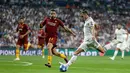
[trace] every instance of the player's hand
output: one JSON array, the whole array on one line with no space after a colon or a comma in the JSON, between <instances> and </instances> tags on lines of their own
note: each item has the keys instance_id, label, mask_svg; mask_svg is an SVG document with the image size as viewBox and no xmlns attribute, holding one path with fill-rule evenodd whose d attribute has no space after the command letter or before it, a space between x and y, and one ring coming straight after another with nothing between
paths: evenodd
<instances>
[{"instance_id":1,"label":"player's hand","mask_svg":"<svg viewBox=\"0 0 130 73\"><path fill-rule=\"evenodd\" d=\"M96 40L95 36L92 36L92 40Z\"/></svg>"},{"instance_id":2,"label":"player's hand","mask_svg":"<svg viewBox=\"0 0 130 73\"><path fill-rule=\"evenodd\" d=\"M21 40L23 37L24 39L24 35L20 35Z\"/></svg>"},{"instance_id":3,"label":"player's hand","mask_svg":"<svg viewBox=\"0 0 130 73\"><path fill-rule=\"evenodd\" d=\"M73 36L76 37L76 35L77 34L73 33Z\"/></svg>"}]
</instances>

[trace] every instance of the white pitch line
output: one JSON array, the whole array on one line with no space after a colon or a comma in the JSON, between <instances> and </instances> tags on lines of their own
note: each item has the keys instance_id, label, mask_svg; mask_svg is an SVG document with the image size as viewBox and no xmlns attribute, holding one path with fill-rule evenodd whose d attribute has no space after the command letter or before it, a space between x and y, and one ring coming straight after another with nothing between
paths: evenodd
<instances>
[{"instance_id":1,"label":"white pitch line","mask_svg":"<svg viewBox=\"0 0 130 73\"><path fill-rule=\"evenodd\" d=\"M5 61L5 60L0 60L1 64L2 62L12 62L13 64L10 64L10 65L17 65L18 66L18 65L21 65L21 66L29 66L32 65L33 63L30 62L19 62L19 63L13 63L13 62L15 62L15 61ZM6 65L4 64L4 65ZM9 65L9 64L8 64ZM22 65L21 64L22 64Z\"/></svg>"},{"instance_id":2,"label":"white pitch line","mask_svg":"<svg viewBox=\"0 0 130 73\"><path fill-rule=\"evenodd\" d=\"M33 64L34 63L28 62L20 62L24 64L23 66L29 66Z\"/></svg>"}]
</instances>

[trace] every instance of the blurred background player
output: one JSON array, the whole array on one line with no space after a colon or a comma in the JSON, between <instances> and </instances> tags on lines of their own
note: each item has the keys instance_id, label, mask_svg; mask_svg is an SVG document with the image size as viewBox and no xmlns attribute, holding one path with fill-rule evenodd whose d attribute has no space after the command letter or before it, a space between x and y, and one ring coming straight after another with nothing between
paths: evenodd
<instances>
[{"instance_id":1,"label":"blurred background player","mask_svg":"<svg viewBox=\"0 0 130 73\"><path fill-rule=\"evenodd\" d=\"M101 53L105 53L105 51L101 45L97 42L95 34L95 23L93 19L89 16L88 17L88 12L85 10L80 13L81 18L85 21L83 29L84 35L84 39L80 46L78 48L74 53L74 54L71 58L67 64L64 64L60 62L60 64L62 64L68 68L77 58L78 54L84 51L86 51L87 48L91 47L91 44L93 48L94 47L98 49L98 51L103 52Z\"/></svg>"},{"instance_id":2,"label":"blurred background player","mask_svg":"<svg viewBox=\"0 0 130 73\"><path fill-rule=\"evenodd\" d=\"M124 56L124 50L125 50L127 46L128 34L126 30L122 28L124 27L120 24L118 24L117 29L115 31L115 36L116 40L115 38L111 43L104 46L107 50L111 49L112 47L112 46L116 45L116 47L113 57L110 57L111 60L114 60L118 53L118 51L119 49L122 53L121 59L122 58L123 60Z\"/></svg>"},{"instance_id":3,"label":"blurred background player","mask_svg":"<svg viewBox=\"0 0 130 73\"><path fill-rule=\"evenodd\" d=\"M57 14L55 10L51 10L50 13L50 17L46 17L40 25L41 27L45 26L46 39L45 39L47 44L48 52L48 63L44 65L50 68L51 67L52 59L52 54L53 54L64 59L66 62L67 63L68 62L67 57L63 54L60 53L56 51L56 44L58 36L58 35L57 31L59 26L60 26L66 30L67 31L73 34L74 35L75 35L69 28L65 26L63 22L59 19L57 18Z\"/></svg>"},{"instance_id":4,"label":"blurred background player","mask_svg":"<svg viewBox=\"0 0 130 73\"><path fill-rule=\"evenodd\" d=\"M16 30L18 34L18 40L16 44L16 56L15 60L20 60L19 56L20 54L20 50L19 52L20 46L24 46L24 51L27 51L28 49L31 45L28 41L28 34L30 33L30 29L28 25L24 23L24 18L20 18L17 28L17 30Z\"/></svg>"},{"instance_id":5,"label":"blurred background player","mask_svg":"<svg viewBox=\"0 0 130 73\"><path fill-rule=\"evenodd\" d=\"M130 20L126 25L126 27L128 34L127 47L126 51L129 52L130 48Z\"/></svg>"},{"instance_id":6,"label":"blurred background player","mask_svg":"<svg viewBox=\"0 0 130 73\"><path fill-rule=\"evenodd\" d=\"M44 55L44 48L45 36L46 35L42 27L41 26L38 32L38 48L42 50L42 58L46 57Z\"/></svg>"}]
</instances>

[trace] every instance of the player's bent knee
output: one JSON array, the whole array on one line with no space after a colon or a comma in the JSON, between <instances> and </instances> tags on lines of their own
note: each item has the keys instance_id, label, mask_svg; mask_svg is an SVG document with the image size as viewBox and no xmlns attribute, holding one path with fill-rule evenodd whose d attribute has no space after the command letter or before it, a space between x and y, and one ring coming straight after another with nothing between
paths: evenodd
<instances>
[{"instance_id":1,"label":"player's bent knee","mask_svg":"<svg viewBox=\"0 0 130 73\"><path fill-rule=\"evenodd\" d=\"M48 43L47 47L50 48L54 47L53 46L53 44L52 43Z\"/></svg>"},{"instance_id":2,"label":"player's bent knee","mask_svg":"<svg viewBox=\"0 0 130 73\"><path fill-rule=\"evenodd\" d=\"M18 45L16 45L16 49L19 49L21 47Z\"/></svg>"},{"instance_id":3,"label":"player's bent knee","mask_svg":"<svg viewBox=\"0 0 130 73\"><path fill-rule=\"evenodd\" d=\"M38 48L42 48L42 46L38 45Z\"/></svg>"}]
</instances>

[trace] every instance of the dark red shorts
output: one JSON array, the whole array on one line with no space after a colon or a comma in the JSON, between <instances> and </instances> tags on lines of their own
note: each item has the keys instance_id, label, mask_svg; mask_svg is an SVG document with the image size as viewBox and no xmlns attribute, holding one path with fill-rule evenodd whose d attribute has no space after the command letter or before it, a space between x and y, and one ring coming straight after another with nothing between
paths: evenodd
<instances>
[{"instance_id":1,"label":"dark red shorts","mask_svg":"<svg viewBox=\"0 0 130 73\"><path fill-rule=\"evenodd\" d=\"M21 39L19 37L18 40L16 44L17 45L24 46L22 45L28 44L28 37L25 37Z\"/></svg>"},{"instance_id":2,"label":"dark red shorts","mask_svg":"<svg viewBox=\"0 0 130 73\"><path fill-rule=\"evenodd\" d=\"M54 45L56 45L57 41L57 36L53 36L53 37L48 36L47 38L46 36L46 44L51 43Z\"/></svg>"},{"instance_id":3,"label":"dark red shorts","mask_svg":"<svg viewBox=\"0 0 130 73\"><path fill-rule=\"evenodd\" d=\"M44 45L44 39L38 39L38 45L43 47Z\"/></svg>"}]
</instances>

